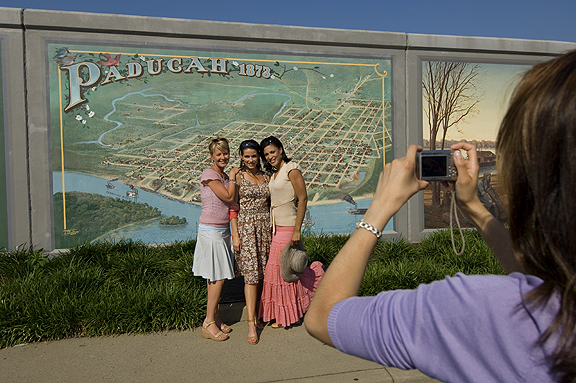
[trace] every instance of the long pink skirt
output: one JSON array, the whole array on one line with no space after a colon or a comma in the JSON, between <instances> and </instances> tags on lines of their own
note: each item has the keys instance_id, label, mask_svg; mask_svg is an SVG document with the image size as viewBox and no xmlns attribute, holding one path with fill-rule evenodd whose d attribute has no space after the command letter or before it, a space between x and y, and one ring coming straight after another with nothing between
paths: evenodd
<instances>
[{"instance_id":1,"label":"long pink skirt","mask_svg":"<svg viewBox=\"0 0 576 383\"><path fill-rule=\"evenodd\" d=\"M291 239L295 227L288 227L276 226L276 232L272 237L272 241L269 256L263 281L263 286L259 312L259 316L266 322L275 319L276 323L285 327L289 326L299 320L307 310L317 287L324 273L321 262L316 261L306 268L297 282L287 282L282 279L280 271L280 252Z\"/></svg>"}]
</instances>

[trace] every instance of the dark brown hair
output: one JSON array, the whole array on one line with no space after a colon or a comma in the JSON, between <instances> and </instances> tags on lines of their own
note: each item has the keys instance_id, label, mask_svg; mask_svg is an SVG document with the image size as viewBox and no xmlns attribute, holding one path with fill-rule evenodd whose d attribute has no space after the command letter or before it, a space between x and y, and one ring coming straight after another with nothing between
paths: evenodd
<instances>
[{"instance_id":1,"label":"dark brown hair","mask_svg":"<svg viewBox=\"0 0 576 383\"><path fill-rule=\"evenodd\" d=\"M264 152L265 147L272 145L282 150L282 158L285 163L290 162L291 158L288 158L284 148L280 140L273 136L269 136L261 141L260 145L261 151L261 156L264 160L263 160L266 170L270 173L275 173L278 169L275 168L265 160Z\"/></svg>"},{"instance_id":2,"label":"dark brown hair","mask_svg":"<svg viewBox=\"0 0 576 383\"><path fill-rule=\"evenodd\" d=\"M246 140L241 143L239 147L239 152L241 164L240 165L240 169L244 171L247 169L242 157L243 157L243 154L246 149L255 149L258 155L257 169L261 171L261 164L260 159L261 153L260 146L255 140L249 139L251 140Z\"/></svg>"},{"instance_id":3,"label":"dark brown hair","mask_svg":"<svg viewBox=\"0 0 576 383\"><path fill-rule=\"evenodd\" d=\"M535 66L525 74L516 89L498 134L497 145L498 173L501 178L508 206L511 240L516 257L527 273L540 278L545 282L528 295L526 305L534 308L543 306L558 294L560 298L560 308L549 328L545 330L539 340L541 345L553 339L558 341L550 358L553 369L563 382L576 382L576 236L574 232L576 225L576 50L550 61Z\"/></svg>"}]
</instances>

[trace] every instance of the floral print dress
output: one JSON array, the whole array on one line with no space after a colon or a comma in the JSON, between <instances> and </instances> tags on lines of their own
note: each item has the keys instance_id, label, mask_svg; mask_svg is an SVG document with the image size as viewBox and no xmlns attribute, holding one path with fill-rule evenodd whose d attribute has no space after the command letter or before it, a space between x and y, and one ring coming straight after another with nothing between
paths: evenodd
<instances>
[{"instance_id":1,"label":"floral print dress","mask_svg":"<svg viewBox=\"0 0 576 383\"><path fill-rule=\"evenodd\" d=\"M241 180L239 190L239 209L237 221L239 235L241 243L240 252L235 252L235 267L237 275L243 275L246 284L256 284L263 278L271 244L270 209L270 193L266 176L264 182L259 185L255 185L244 178L243 172L240 172Z\"/></svg>"}]
</instances>

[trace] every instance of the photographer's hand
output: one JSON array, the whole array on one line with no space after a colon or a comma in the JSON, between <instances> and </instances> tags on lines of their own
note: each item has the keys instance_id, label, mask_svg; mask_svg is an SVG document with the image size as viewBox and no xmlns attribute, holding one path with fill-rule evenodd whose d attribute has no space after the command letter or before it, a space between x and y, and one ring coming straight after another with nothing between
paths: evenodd
<instances>
[{"instance_id":1,"label":"photographer's hand","mask_svg":"<svg viewBox=\"0 0 576 383\"><path fill-rule=\"evenodd\" d=\"M306 328L311 335L328 344L332 345L327 328L327 321L330 311L335 304L344 299L357 295L362 281L368 260L378 239L373 233L363 228L359 228L354 231L350 238L332 262L321 281L305 317ZM427 186L428 182L417 179L415 172L415 159L417 151L423 149L413 144L408 150L406 157L395 160L391 163L386 165L384 170L380 175L376 191L372 202L364 217L364 221L381 231L389 220L403 205L410 197Z\"/></svg>"},{"instance_id":2,"label":"photographer's hand","mask_svg":"<svg viewBox=\"0 0 576 383\"><path fill-rule=\"evenodd\" d=\"M486 242L502 266L507 273L522 271L521 267L515 259L508 230L484 207L478 196L478 184L479 165L475 146L464 142L461 142L451 146L452 150L462 149L467 151L468 159L464 159L459 151L455 152L454 157L454 163L458 170L458 178L455 186L457 202L460 209L469 219Z\"/></svg>"},{"instance_id":3,"label":"photographer's hand","mask_svg":"<svg viewBox=\"0 0 576 383\"><path fill-rule=\"evenodd\" d=\"M479 165L477 157L476 147L474 145L463 142L461 142L451 146L451 150L456 150L454 153L454 164L457 168L458 172L458 178L455 185L457 200L460 208L465 210L472 209L482 202L478 199L478 191L477 187L479 170ZM460 149L466 150L468 159L464 159L460 151Z\"/></svg>"},{"instance_id":4,"label":"photographer's hand","mask_svg":"<svg viewBox=\"0 0 576 383\"><path fill-rule=\"evenodd\" d=\"M415 172L415 161L416 153L422 150L421 146L411 145L409 148L405 157L396 159L386 165L384 170L380 175L379 180L373 200L365 216L365 221L375 226L381 231L388 221L408 200L413 195L427 186L429 182L423 181L418 179Z\"/></svg>"}]
</instances>

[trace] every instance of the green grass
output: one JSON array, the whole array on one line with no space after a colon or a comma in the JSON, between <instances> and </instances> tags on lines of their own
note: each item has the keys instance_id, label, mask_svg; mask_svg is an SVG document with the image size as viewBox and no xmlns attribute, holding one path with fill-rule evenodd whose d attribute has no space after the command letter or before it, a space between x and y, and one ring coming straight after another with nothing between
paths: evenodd
<instances>
[{"instance_id":1,"label":"green grass","mask_svg":"<svg viewBox=\"0 0 576 383\"><path fill-rule=\"evenodd\" d=\"M52 259L44 258L41 250L26 248L0 253L0 349L18 344L61 339L69 337L111 335L123 333L146 333L172 329L183 330L199 326L204 316L206 305L206 282L201 278L193 276L191 271L195 241L183 242L155 247L150 247L138 242L125 241L117 243L100 242L73 247L70 251ZM374 250L359 295L374 295L383 290L415 288L418 284L431 282L459 272L470 274L503 274L503 271L484 242L475 231L465 231L466 251L461 257L453 254L449 231L437 231L416 246L402 239L379 242ZM317 236L304 236L303 241L311 262L318 260L328 266L350 236L321 234Z\"/></svg>"}]
</instances>

